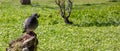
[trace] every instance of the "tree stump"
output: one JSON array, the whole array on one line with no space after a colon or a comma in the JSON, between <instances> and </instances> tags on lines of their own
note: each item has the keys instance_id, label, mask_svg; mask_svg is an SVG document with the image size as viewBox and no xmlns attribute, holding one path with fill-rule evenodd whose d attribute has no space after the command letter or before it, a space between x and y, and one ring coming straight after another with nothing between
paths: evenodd
<instances>
[{"instance_id":1,"label":"tree stump","mask_svg":"<svg viewBox=\"0 0 120 51\"><path fill-rule=\"evenodd\" d=\"M23 5L30 5L31 4L31 0L20 0L20 3Z\"/></svg>"},{"instance_id":2,"label":"tree stump","mask_svg":"<svg viewBox=\"0 0 120 51\"><path fill-rule=\"evenodd\" d=\"M10 43L8 48L6 48L6 51L37 51L38 40L36 34L34 32L31 32L27 33L23 35L21 36L23 37L18 38L18 39L13 41Z\"/></svg>"}]
</instances>

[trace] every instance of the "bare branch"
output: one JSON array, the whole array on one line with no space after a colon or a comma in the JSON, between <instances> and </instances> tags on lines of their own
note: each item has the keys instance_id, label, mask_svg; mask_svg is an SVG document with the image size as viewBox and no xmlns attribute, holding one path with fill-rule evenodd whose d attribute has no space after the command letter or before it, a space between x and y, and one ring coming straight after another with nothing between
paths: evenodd
<instances>
[{"instance_id":1,"label":"bare branch","mask_svg":"<svg viewBox=\"0 0 120 51\"><path fill-rule=\"evenodd\" d=\"M68 18L70 16L72 8L72 2L69 0L68 1L68 7L67 5L68 15L66 17Z\"/></svg>"},{"instance_id":2,"label":"bare branch","mask_svg":"<svg viewBox=\"0 0 120 51\"><path fill-rule=\"evenodd\" d=\"M55 0L55 3L59 6L60 5L59 0Z\"/></svg>"},{"instance_id":3,"label":"bare branch","mask_svg":"<svg viewBox=\"0 0 120 51\"><path fill-rule=\"evenodd\" d=\"M65 15L65 0L55 0L56 4L59 6L60 10L60 14L64 19Z\"/></svg>"},{"instance_id":4,"label":"bare branch","mask_svg":"<svg viewBox=\"0 0 120 51\"><path fill-rule=\"evenodd\" d=\"M66 6L65 3L66 5L65 1L67 0L55 0L56 4L58 5L60 10L60 14L64 19L65 23L70 24L72 24L72 22L70 22L68 18L70 17L71 12L72 8L72 4L71 0L68 0L67 4L67 8Z\"/></svg>"}]
</instances>

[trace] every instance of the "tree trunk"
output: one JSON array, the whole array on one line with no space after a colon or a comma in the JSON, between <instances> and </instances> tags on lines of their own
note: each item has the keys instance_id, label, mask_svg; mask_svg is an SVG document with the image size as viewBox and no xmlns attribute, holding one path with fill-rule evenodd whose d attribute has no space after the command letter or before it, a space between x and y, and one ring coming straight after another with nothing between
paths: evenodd
<instances>
[{"instance_id":1,"label":"tree trunk","mask_svg":"<svg viewBox=\"0 0 120 51\"><path fill-rule=\"evenodd\" d=\"M23 5L30 5L31 4L31 0L20 0L20 3Z\"/></svg>"},{"instance_id":2,"label":"tree trunk","mask_svg":"<svg viewBox=\"0 0 120 51\"><path fill-rule=\"evenodd\" d=\"M64 20L65 23L68 24L73 24L73 22L69 21L68 17L65 17Z\"/></svg>"}]
</instances>

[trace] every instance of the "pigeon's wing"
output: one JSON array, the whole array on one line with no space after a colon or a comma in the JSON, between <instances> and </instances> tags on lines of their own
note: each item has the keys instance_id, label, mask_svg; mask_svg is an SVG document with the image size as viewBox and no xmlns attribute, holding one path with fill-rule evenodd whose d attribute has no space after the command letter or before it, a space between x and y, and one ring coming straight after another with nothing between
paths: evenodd
<instances>
[{"instance_id":1,"label":"pigeon's wing","mask_svg":"<svg viewBox=\"0 0 120 51\"><path fill-rule=\"evenodd\" d=\"M26 32L26 28L27 29L29 24L31 23L29 23L30 21L28 17L24 22L23 25L23 33Z\"/></svg>"},{"instance_id":2,"label":"pigeon's wing","mask_svg":"<svg viewBox=\"0 0 120 51\"><path fill-rule=\"evenodd\" d=\"M23 24L23 28L27 28L30 23L30 21L28 17L24 22Z\"/></svg>"}]
</instances>

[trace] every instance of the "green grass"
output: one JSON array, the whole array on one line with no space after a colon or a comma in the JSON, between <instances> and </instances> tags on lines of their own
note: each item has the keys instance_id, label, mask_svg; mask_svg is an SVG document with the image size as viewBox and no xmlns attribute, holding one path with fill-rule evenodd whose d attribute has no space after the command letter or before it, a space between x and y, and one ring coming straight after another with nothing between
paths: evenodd
<instances>
[{"instance_id":1,"label":"green grass","mask_svg":"<svg viewBox=\"0 0 120 51\"><path fill-rule=\"evenodd\" d=\"M83 0L71 0L75 3L73 3L73 8L72 13L69 19L72 21L73 21L74 24L70 25L66 25L63 20L59 13L58 8L57 4L56 6L53 0L45 0L47 1L39 0L32 0L33 4L31 5L24 5L26 6L20 5L19 1L15 0L12 1L8 0L0 0L0 39L0 51L5 51L5 49L10 41L15 39L22 35L23 28L22 25L25 19L31 15L31 13L36 12L40 14L39 23L39 27L34 31L38 34L37 35L39 42L38 47L38 51L120 51L120 2L106 2L109 0L102 0L98 1L94 0L86 1L88 0L81 1Z\"/></svg>"}]
</instances>

